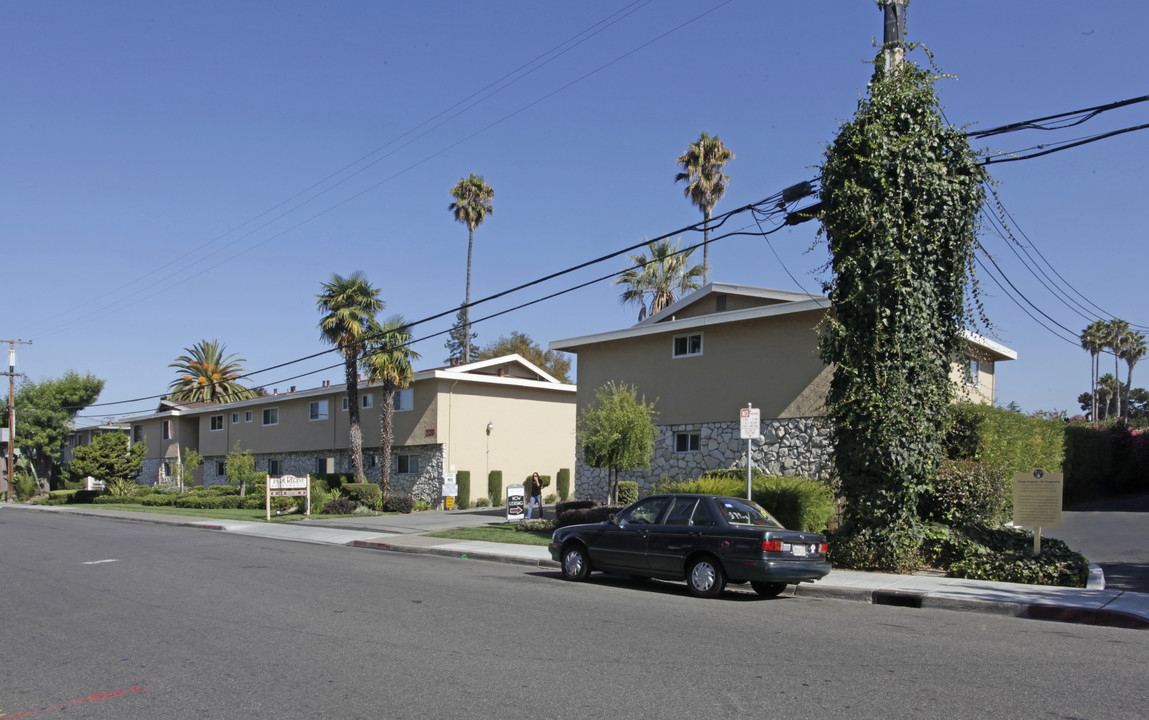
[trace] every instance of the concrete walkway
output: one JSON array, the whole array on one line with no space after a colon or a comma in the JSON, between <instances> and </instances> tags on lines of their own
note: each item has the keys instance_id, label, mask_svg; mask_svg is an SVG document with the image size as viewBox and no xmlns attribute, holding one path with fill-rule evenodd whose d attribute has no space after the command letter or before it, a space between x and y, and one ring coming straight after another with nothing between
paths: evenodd
<instances>
[{"instance_id":1,"label":"concrete walkway","mask_svg":"<svg viewBox=\"0 0 1149 720\"><path fill-rule=\"evenodd\" d=\"M835 570L822 580L791 587L795 596L848 600L906 607L944 609L1127 628L1149 629L1149 593L1096 589L1080 589L959 579L927 574L907 575ZM479 526L506 521L501 510L434 511L395 516L346 516L273 524L122 511L94 506L54 506L0 505L2 511L41 511L74 514L138 522L186 526L283 540L341 545L389 551L435 555L463 559L493 561L558 570L546 547L433 538L422 533L454 528ZM736 584L731 591L744 591Z\"/></svg>"}]
</instances>

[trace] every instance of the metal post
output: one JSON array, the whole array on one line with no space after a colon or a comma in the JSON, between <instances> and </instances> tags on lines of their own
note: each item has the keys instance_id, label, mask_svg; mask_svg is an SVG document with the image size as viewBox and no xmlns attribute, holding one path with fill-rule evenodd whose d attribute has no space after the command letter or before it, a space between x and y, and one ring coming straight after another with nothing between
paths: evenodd
<instances>
[{"instance_id":1,"label":"metal post","mask_svg":"<svg viewBox=\"0 0 1149 720\"><path fill-rule=\"evenodd\" d=\"M748 437L747 442L747 500L752 500L752 445L753 439ZM748 403L748 409L752 409L752 404Z\"/></svg>"}]
</instances>

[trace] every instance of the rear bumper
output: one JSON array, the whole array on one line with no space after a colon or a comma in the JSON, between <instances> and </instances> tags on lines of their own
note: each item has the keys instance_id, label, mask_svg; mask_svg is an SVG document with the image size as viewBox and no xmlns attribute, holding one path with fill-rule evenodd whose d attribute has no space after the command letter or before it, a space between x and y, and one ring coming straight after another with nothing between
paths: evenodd
<instances>
[{"instance_id":1,"label":"rear bumper","mask_svg":"<svg viewBox=\"0 0 1149 720\"><path fill-rule=\"evenodd\" d=\"M760 560L758 561L730 561L726 563L725 568L728 577L733 580L772 582L784 582L790 584L802 582L811 582L826 576L832 570L829 561L807 560Z\"/></svg>"}]
</instances>

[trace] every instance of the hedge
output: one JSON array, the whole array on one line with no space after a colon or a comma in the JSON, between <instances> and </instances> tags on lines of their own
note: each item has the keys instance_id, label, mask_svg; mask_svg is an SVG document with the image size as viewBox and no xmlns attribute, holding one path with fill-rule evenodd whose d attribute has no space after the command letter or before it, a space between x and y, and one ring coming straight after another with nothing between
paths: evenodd
<instances>
[{"instance_id":1,"label":"hedge","mask_svg":"<svg viewBox=\"0 0 1149 720\"><path fill-rule=\"evenodd\" d=\"M756 469L752 472L751 495L752 499L767 510L786 528L806 532L821 532L825 530L833 513L833 493L829 486L821 482L805 478L785 476L767 476ZM744 469L710 470L697 480L665 483L659 486L660 492L691 493L737 497L744 497L746 488Z\"/></svg>"},{"instance_id":2,"label":"hedge","mask_svg":"<svg viewBox=\"0 0 1149 720\"><path fill-rule=\"evenodd\" d=\"M562 468L558 470L556 481L557 490L560 500L565 501L569 499L570 495L570 469L566 468Z\"/></svg>"},{"instance_id":3,"label":"hedge","mask_svg":"<svg viewBox=\"0 0 1149 720\"><path fill-rule=\"evenodd\" d=\"M1001 468L972 460L944 460L939 470L939 476L922 495L919 502L918 513L921 518L953 525L964 526L975 524L998 525L1009 519L1012 502L1012 477Z\"/></svg>"},{"instance_id":4,"label":"hedge","mask_svg":"<svg viewBox=\"0 0 1149 720\"><path fill-rule=\"evenodd\" d=\"M1010 479L1015 473L1029 472L1036 468L1057 472L1062 470L1066 444L1065 440L1066 424L1062 421L1031 416L982 404L958 403L951 406L946 440L948 458L972 460L1003 469Z\"/></svg>"},{"instance_id":5,"label":"hedge","mask_svg":"<svg viewBox=\"0 0 1149 720\"><path fill-rule=\"evenodd\" d=\"M456 500L456 506L460 509L466 509L470 507L471 503L471 482L470 471L463 470L456 473L456 481L458 488L458 494Z\"/></svg>"},{"instance_id":6,"label":"hedge","mask_svg":"<svg viewBox=\"0 0 1149 720\"><path fill-rule=\"evenodd\" d=\"M493 505L498 506L502 505L503 501L502 471L498 470L489 471L488 478L488 497L491 501Z\"/></svg>"},{"instance_id":7,"label":"hedge","mask_svg":"<svg viewBox=\"0 0 1149 720\"><path fill-rule=\"evenodd\" d=\"M369 508L375 508L379 504L381 496L381 490L380 486L373 483L345 483L340 489L342 495L351 499L363 506Z\"/></svg>"},{"instance_id":8,"label":"hedge","mask_svg":"<svg viewBox=\"0 0 1149 720\"><path fill-rule=\"evenodd\" d=\"M627 506L635 502L639 499L639 489L637 481L628 481L624 480L617 483L617 493L619 506Z\"/></svg>"}]
</instances>

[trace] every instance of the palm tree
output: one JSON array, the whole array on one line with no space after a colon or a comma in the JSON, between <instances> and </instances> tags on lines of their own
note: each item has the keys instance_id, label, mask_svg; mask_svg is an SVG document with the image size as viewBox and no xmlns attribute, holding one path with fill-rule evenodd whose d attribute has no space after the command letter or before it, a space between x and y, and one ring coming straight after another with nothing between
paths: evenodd
<instances>
[{"instance_id":1,"label":"palm tree","mask_svg":"<svg viewBox=\"0 0 1149 720\"><path fill-rule=\"evenodd\" d=\"M1123 339L1119 356L1127 365L1127 380L1125 388L1126 405L1131 392L1131 375L1133 368L1146 354L1146 338L1141 333L1130 330Z\"/></svg>"},{"instance_id":2,"label":"palm tree","mask_svg":"<svg viewBox=\"0 0 1149 720\"><path fill-rule=\"evenodd\" d=\"M1124 344L1131 332L1129 322L1115 318L1106 323L1105 346L1113 352L1115 367L1114 378L1119 377L1119 363ZM1116 417L1121 418L1121 397L1120 384L1118 381L1118 390L1116 394Z\"/></svg>"},{"instance_id":3,"label":"palm tree","mask_svg":"<svg viewBox=\"0 0 1149 720\"><path fill-rule=\"evenodd\" d=\"M491 203L495 191L484 181L483 177L471 173L469 177L460 179L449 193L454 199L448 209L453 212L455 220L466 225L469 233L467 263L465 304L463 309L464 317L463 344L463 362L470 362L470 343L471 329L469 318L471 276L473 244L473 236L475 229L483 223L487 215L493 214L493 207Z\"/></svg>"},{"instance_id":4,"label":"palm tree","mask_svg":"<svg viewBox=\"0 0 1149 720\"><path fill-rule=\"evenodd\" d=\"M1084 329L1079 336L1082 347L1091 354L1091 389L1090 393L1093 399L1090 420L1097 423L1099 410L1097 399L1098 395L1099 356L1105 346L1106 322L1101 320L1096 320Z\"/></svg>"},{"instance_id":5,"label":"palm tree","mask_svg":"<svg viewBox=\"0 0 1149 720\"><path fill-rule=\"evenodd\" d=\"M380 418L381 446L381 475L380 486L384 499L389 492L390 465L393 433L394 392L409 386L413 377L412 361L421 356L410 348L411 337L408 324L402 316L396 315L377 327L377 331L362 362L370 380L380 382L383 390L383 406Z\"/></svg>"},{"instance_id":6,"label":"palm tree","mask_svg":"<svg viewBox=\"0 0 1149 720\"><path fill-rule=\"evenodd\" d=\"M1121 387L1120 381L1112 374L1107 373L1098 379L1098 396L1105 398L1105 410L1104 419L1108 420L1110 416L1110 408L1113 398L1120 395Z\"/></svg>"},{"instance_id":7,"label":"palm tree","mask_svg":"<svg viewBox=\"0 0 1149 720\"><path fill-rule=\"evenodd\" d=\"M169 384L169 399L179 402L232 402L256 397L255 391L238 382L246 371L241 364L246 361L234 354L224 355L227 347L216 340L201 340L190 348L185 348L186 355L179 356L169 367L177 368L181 375Z\"/></svg>"},{"instance_id":8,"label":"palm tree","mask_svg":"<svg viewBox=\"0 0 1149 720\"><path fill-rule=\"evenodd\" d=\"M729 178L722 171L727 162L735 158L734 153L726 148L717 136L711 136L703 130L697 142L691 143L687 151L676 160L684 170L676 175L675 182L687 182L684 193L701 211L704 217L704 228L703 283L707 283L709 266L708 257L709 229L708 224L713 210L719 200L724 196Z\"/></svg>"},{"instance_id":9,"label":"palm tree","mask_svg":"<svg viewBox=\"0 0 1149 720\"><path fill-rule=\"evenodd\" d=\"M650 258L640 253L627 256L635 265L616 279L613 284L626 286L620 297L621 304L634 303L640 306L638 321L642 321L648 315L654 315L678 300L679 295L700 288L698 277L704 275L705 266L689 265L689 258L694 249L679 252L679 239L672 246L669 238L648 243ZM649 312L647 302L649 297Z\"/></svg>"},{"instance_id":10,"label":"palm tree","mask_svg":"<svg viewBox=\"0 0 1149 720\"><path fill-rule=\"evenodd\" d=\"M317 308L323 316L319 324L322 339L335 346L344 359L349 418L349 442L356 482L364 482L361 429L359 422L359 408L357 362L364 353L371 330L379 326L374 316L384 308L384 302L378 299L379 290L373 287L362 272L357 271L346 278L335 273L322 286L324 292L317 296Z\"/></svg>"}]
</instances>

